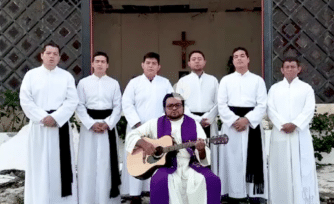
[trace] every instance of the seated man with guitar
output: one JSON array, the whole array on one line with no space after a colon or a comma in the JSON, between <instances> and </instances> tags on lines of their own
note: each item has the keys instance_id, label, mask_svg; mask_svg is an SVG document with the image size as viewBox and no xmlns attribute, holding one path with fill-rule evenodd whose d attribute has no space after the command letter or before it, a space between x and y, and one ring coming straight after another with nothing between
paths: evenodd
<instances>
[{"instance_id":1,"label":"seated man with guitar","mask_svg":"<svg viewBox=\"0 0 334 204\"><path fill-rule=\"evenodd\" d=\"M128 152L128 156L127 165L129 173L136 178L145 179L149 177L153 174L150 186L151 204L220 204L221 183L219 177L213 174L207 166L210 165L210 150L206 145L204 141L218 143L227 143L227 137L206 139L206 135L200 124L191 118L184 114L184 101L181 95L174 93L166 95L163 101L165 115L159 118L148 121L144 124L130 132L126 138L125 147Z\"/></svg>"}]
</instances>

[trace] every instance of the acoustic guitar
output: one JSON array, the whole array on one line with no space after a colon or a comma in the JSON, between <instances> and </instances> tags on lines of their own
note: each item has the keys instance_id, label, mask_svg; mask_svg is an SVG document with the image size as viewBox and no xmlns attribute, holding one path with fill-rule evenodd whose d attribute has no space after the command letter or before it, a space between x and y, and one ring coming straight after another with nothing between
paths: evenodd
<instances>
[{"instance_id":1,"label":"acoustic guitar","mask_svg":"<svg viewBox=\"0 0 334 204\"><path fill-rule=\"evenodd\" d=\"M152 139L145 137L142 138L154 145L155 149L155 153L152 155L146 155L145 160L142 153L144 153L142 148L136 147L131 154L128 152L127 159L127 166L129 174L134 177L138 179L144 180L151 177L155 171L160 167L166 166L166 161L168 162L166 158L169 154L169 153L177 151L177 150L190 147L195 146L196 141L173 145L173 138L170 136L164 136L159 139ZM206 144L210 143L217 144L227 144L229 139L227 135L223 135L210 138L204 140Z\"/></svg>"}]
</instances>

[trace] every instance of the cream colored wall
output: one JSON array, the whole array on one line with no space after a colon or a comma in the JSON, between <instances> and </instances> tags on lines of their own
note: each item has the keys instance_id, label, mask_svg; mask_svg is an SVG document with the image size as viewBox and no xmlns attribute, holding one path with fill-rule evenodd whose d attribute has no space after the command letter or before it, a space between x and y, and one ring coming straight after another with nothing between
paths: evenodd
<instances>
[{"instance_id":1,"label":"cream colored wall","mask_svg":"<svg viewBox=\"0 0 334 204\"><path fill-rule=\"evenodd\" d=\"M94 51L98 50L105 51L110 56L110 60L108 74L119 81L123 90L130 79L136 75L142 74L142 70L140 64L144 55L150 51L158 52L161 57L161 75L169 79L173 85L178 79L178 72L182 70L181 57L181 47L172 45L172 41L181 40L181 32L186 31L187 40L195 40L197 44L188 47L187 54L192 50L197 49L201 50L205 53L207 61L206 72L215 76L220 80L227 72L226 64L234 47L241 46L246 47L249 51L251 63L250 64L250 70L257 74L261 75L261 14L258 12L244 12L232 13L221 12L213 14L208 13L152 14L94 14Z\"/></svg>"}]
</instances>

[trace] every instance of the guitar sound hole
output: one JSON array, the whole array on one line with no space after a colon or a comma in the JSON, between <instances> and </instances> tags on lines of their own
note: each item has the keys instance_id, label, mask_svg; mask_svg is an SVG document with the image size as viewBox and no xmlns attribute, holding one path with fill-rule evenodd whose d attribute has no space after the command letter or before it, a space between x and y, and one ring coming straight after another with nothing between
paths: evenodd
<instances>
[{"instance_id":1,"label":"guitar sound hole","mask_svg":"<svg viewBox=\"0 0 334 204\"><path fill-rule=\"evenodd\" d=\"M163 147L159 146L157 147L156 148L154 155L155 158L161 158L163 154Z\"/></svg>"},{"instance_id":2,"label":"guitar sound hole","mask_svg":"<svg viewBox=\"0 0 334 204\"><path fill-rule=\"evenodd\" d=\"M163 153L163 147L159 146L160 147L156 147L156 151L155 151L154 155L148 156L147 158L147 162L150 164L157 163L155 162L159 161L164 154Z\"/></svg>"}]
</instances>

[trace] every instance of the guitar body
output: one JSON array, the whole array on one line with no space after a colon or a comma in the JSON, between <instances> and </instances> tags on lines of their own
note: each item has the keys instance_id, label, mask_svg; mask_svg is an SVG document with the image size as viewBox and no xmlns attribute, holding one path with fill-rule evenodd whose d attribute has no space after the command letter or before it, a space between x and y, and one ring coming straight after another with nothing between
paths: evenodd
<instances>
[{"instance_id":1,"label":"guitar body","mask_svg":"<svg viewBox=\"0 0 334 204\"><path fill-rule=\"evenodd\" d=\"M128 173L132 176L138 179L144 180L151 177L153 174L159 167L171 165L171 158L176 156L176 150L189 147L195 146L196 141L186 142L187 143L177 144L173 145L173 138L170 136L164 136L159 139L152 139L145 137L143 139L151 143L155 147L155 151L154 155L147 155L143 160L143 149L136 147L131 154L129 152L127 155L127 165ZM228 135L221 135L223 136L218 136L210 138L205 139L206 143L221 144L228 144Z\"/></svg>"},{"instance_id":2,"label":"guitar body","mask_svg":"<svg viewBox=\"0 0 334 204\"><path fill-rule=\"evenodd\" d=\"M133 154L128 153L127 158L127 167L129 174L133 176L138 179L144 180L151 177L157 168L164 166L166 163L166 157L167 153L163 153L160 155L155 157L150 155L146 155L145 162L143 162L143 149L141 148L135 148L132 153ZM171 146L173 145L173 141L171 136L164 136L159 139L152 139L144 137L143 139L144 139L154 145L154 147L166 147Z\"/></svg>"}]
</instances>

